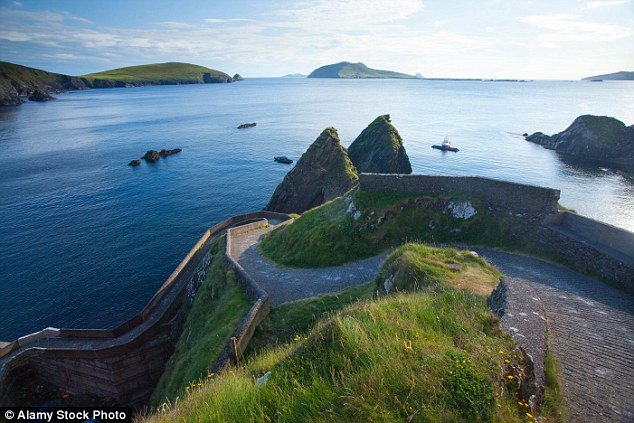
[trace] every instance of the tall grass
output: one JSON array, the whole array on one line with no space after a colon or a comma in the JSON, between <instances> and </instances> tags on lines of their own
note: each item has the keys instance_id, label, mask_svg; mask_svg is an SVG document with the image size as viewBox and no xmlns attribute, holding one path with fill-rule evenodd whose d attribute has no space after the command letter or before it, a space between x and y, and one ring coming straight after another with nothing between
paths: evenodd
<instances>
[{"instance_id":1,"label":"tall grass","mask_svg":"<svg viewBox=\"0 0 634 423\"><path fill-rule=\"evenodd\" d=\"M173 353L166 365L165 370L151 398L151 403L154 407L165 401L173 401L178 395L182 395L190 384L207 377L207 370L210 365L220 358L225 346L249 310L251 304L237 282L233 270L225 270L224 264L225 236L214 242L212 247L213 259L205 280L201 286L189 311L180 337Z\"/></svg>"},{"instance_id":2,"label":"tall grass","mask_svg":"<svg viewBox=\"0 0 634 423\"><path fill-rule=\"evenodd\" d=\"M168 421L188 422L207 421L220 422L279 421L287 422L404 421L489 421L512 422L528 421L522 399L516 397L518 380L523 364L523 358L511 339L499 331L495 318L488 310L484 299L464 290L452 289L449 275L414 293L403 293L372 299L362 299L370 290L357 292L359 300L321 319L311 331L261 351L243 366L190 389L178 403L143 419L149 422ZM466 258L456 265L485 269L479 264ZM306 309L307 303L289 303L287 311ZM289 325L285 323L279 326L287 330ZM350 295L344 301L351 300L356 295ZM429 250L419 252L428 256Z\"/></svg>"}]
</instances>

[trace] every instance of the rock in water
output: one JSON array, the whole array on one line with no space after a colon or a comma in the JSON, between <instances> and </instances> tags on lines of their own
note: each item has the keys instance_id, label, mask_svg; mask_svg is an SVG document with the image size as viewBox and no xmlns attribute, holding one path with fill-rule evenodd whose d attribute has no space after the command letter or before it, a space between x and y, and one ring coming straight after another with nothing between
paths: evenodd
<instances>
[{"instance_id":1,"label":"rock in water","mask_svg":"<svg viewBox=\"0 0 634 423\"><path fill-rule=\"evenodd\" d=\"M133 159L135 160L130 161L128 165L131 166L139 166L141 163L141 161L137 159Z\"/></svg>"},{"instance_id":2,"label":"rock in water","mask_svg":"<svg viewBox=\"0 0 634 423\"><path fill-rule=\"evenodd\" d=\"M360 173L385 173L408 174L412 173L411 165L407 154L403 145L402 139L395 127L391 124L389 115L383 115L378 117L366 128L361 133L350 146L348 149L349 156L355 166Z\"/></svg>"},{"instance_id":3,"label":"rock in water","mask_svg":"<svg viewBox=\"0 0 634 423\"><path fill-rule=\"evenodd\" d=\"M157 151L153 150L150 150L146 152L146 154L141 158L149 162L155 162L159 160L161 156L160 155Z\"/></svg>"},{"instance_id":4,"label":"rock in water","mask_svg":"<svg viewBox=\"0 0 634 423\"><path fill-rule=\"evenodd\" d=\"M634 167L634 125L626 127L624 123L614 118L605 116L584 115L577 118L565 131L549 136L539 132L526 137L527 141L533 142L566 155L582 159L629 167Z\"/></svg>"},{"instance_id":5,"label":"rock in water","mask_svg":"<svg viewBox=\"0 0 634 423\"><path fill-rule=\"evenodd\" d=\"M48 101L56 99L53 97L47 92L39 90L35 90L29 95L28 100L30 101L41 102Z\"/></svg>"},{"instance_id":6,"label":"rock in water","mask_svg":"<svg viewBox=\"0 0 634 423\"><path fill-rule=\"evenodd\" d=\"M335 128L329 127L324 130L316 140L301 157L294 168L286 175L283 181L279 184L265 210L287 213L301 213L325 202L341 196L352 188L358 181L357 172L349 158L345 148L340 144L340 140Z\"/></svg>"}]
</instances>

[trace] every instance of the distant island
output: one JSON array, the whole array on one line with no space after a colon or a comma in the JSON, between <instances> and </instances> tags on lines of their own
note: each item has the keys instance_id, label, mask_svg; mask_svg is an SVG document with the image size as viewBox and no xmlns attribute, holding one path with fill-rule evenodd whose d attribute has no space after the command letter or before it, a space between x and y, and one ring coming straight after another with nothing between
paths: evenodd
<instances>
[{"instance_id":1,"label":"distant island","mask_svg":"<svg viewBox=\"0 0 634 423\"><path fill-rule=\"evenodd\" d=\"M244 79L239 75L232 77L223 72L201 66L185 63L173 62L135 66L116 69L80 76L72 76L50 72L6 62L0 62L0 102L2 106L22 103L25 96L34 101L44 101L53 99L50 93L59 93L70 90L78 90L92 88L132 87L137 86L218 83L227 83Z\"/></svg>"},{"instance_id":2,"label":"distant island","mask_svg":"<svg viewBox=\"0 0 634 423\"><path fill-rule=\"evenodd\" d=\"M283 78L306 78L307 76L307 75L299 73L295 73L291 74L288 74L283 76Z\"/></svg>"},{"instance_id":3,"label":"distant island","mask_svg":"<svg viewBox=\"0 0 634 423\"><path fill-rule=\"evenodd\" d=\"M308 75L308 78L328 78L351 79L377 78L378 79L414 79L414 76L397 72L385 70L380 70L369 68L361 62L358 63L344 62L323 66L314 70L312 73Z\"/></svg>"},{"instance_id":4,"label":"distant island","mask_svg":"<svg viewBox=\"0 0 634 423\"><path fill-rule=\"evenodd\" d=\"M596 81L601 80L634 80L634 71L620 71L612 73L593 76L588 77L581 79L584 80Z\"/></svg>"}]
</instances>

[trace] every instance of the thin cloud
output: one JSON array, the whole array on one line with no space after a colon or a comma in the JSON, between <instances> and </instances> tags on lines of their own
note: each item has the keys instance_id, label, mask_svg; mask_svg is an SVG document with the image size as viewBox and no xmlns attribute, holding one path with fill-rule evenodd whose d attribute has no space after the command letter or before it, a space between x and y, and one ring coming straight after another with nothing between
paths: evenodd
<instances>
[{"instance_id":1,"label":"thin cloud","mask_svg":"<svg viewBox=\"0 0 634 423\"><path fill-rule=\"evenodd\" d=\"M629 3L629 0L614 0L610 1L592 1L587 3L585 7L580 10L589 10L608 7Z\"/></svg>"},{"instance_id":2,"label":"thin cloud","mask_svg":"<svg viewBox=\"0 0 634 423\"><path fill-rule=\"evenodd\" d=\"M247 22L251 22L255 21L253 19L239 18L207 18L202 20L205 22L210 23L230 23Z\"/></svg>"},{"instance_id":3,"label":"thin cloud","mask_svg":"<svg viewBox=\"0 0 634 423\"><path fill-rule=\"evenodd\" d=\"M193 24L185 22L167 21L163 22L156 22L155 25L162 26L162 27L178 29L193 28L197 26Z\"/></svg>"},{"instance_id":4,"label":"thin cloud","mask_svg":"<svg viewBox=\"0 0 634 423\"><path fill-rule=\"evenodd\" d=\"M548 43L565 42L593 42L617 40L631 36L633 34L632 30L624 26L582 21L580 15L570 14L555 14L551 15L528 16L523 18L522 21L537 28L548 30L549 32L538 35L537 40Z\"/></svg>"}]
</instances>

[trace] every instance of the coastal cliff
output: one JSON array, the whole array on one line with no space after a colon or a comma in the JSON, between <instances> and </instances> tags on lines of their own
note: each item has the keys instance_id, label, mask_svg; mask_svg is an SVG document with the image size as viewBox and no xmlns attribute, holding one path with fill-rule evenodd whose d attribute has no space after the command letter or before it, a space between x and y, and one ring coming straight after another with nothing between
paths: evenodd
<instances>
[{"instance_id":1,"label":"coastal cliff","mask_svg":"<svg viewBox=\"0 0 634 423\"><path fill-rule=\"evenodd\" d=\"M378 117L364 129L349 147L348 152L350 158L357 169L361 173L387 173L408 174L412 173L412 168L401 137L397 130L391 123L389 115L383 115Z\"/></svg>"},{"instance_id":2,"label":"coastal cliff","mask_svg":"<svg viewBox=\"0 0 634 423\"><path fill-rule=\"evenodd\" d=\"M201 66L184 63L173 62L136 66L117 69L81 76L72 76L44 71L7 62L0 62L0 106L4 106L23 103L23 97L28 97L37 92L41 93L34 97L35 101L44 101L52 99L49 94L91 88L107 88L158 85L197 84L216 83L229 83L244 79L239 75L232 77L223 72Z\"/></svg>"},{"instance_id":3,"label":"coastal cliff","mask_svg":"<svg viewBox=\"0 0 634 423\"><path fill-rule=\"evenodd\" d=\"M43 70L27 67L7 62L0 62L0 105L5 106L25 102L21 97L28 97L37 92L45 94L58 93L70 90L84 89L89 88L88 84L80 78L61 74L48 72Z\"/></svg>"},{"instance_id":4,"label":"coastal cliff","mask_svg":"<svg viewBox=\"0 0 634 423\"><path fill-rule=\"evenodd\" d=\"M634 125L626 127L624 123L614 118L605 116L584 115L579 117L565 130L551 136L538 132L526 137L526 140L541 145L545 148L554 150L564 155L584 160L593 161L629 168L634 168Z\"/></svg>"},{"instance_id":5,"label":"coastal cliff","mask_svg":"<svg viewBox=\"0 0 634 423\"><path fill-rule=\"evenodd\" d=\"M276 189L265 210L287 213L301 213L325 202L341 196L355 185L358 180L357 172L349 158L346 149L342 146L337 132L335 128L331 127L325 129L301 157L294 168L288 173Z\"/></svg>"}]
</instances>

